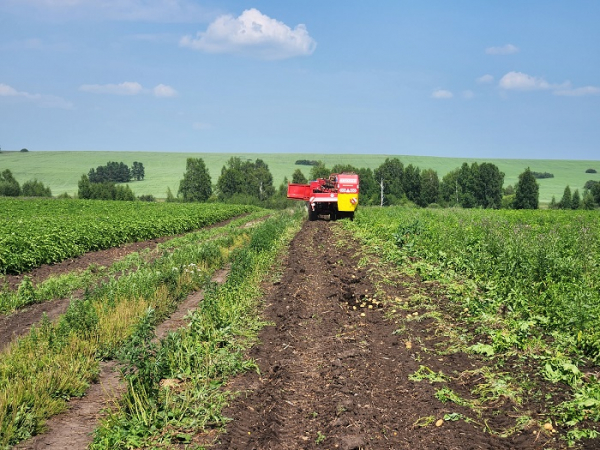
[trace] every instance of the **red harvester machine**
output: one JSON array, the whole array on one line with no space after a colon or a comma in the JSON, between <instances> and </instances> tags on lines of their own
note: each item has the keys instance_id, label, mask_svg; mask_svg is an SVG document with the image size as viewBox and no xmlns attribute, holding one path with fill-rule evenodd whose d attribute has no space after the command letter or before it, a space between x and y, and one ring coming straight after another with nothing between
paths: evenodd
<instances>
[{"instance_id":1,"label":"red harvester machine","mask_svg":"<svg viewBox=\"0 0 600 450\"><path fill-rule=\"evenodd\" d=\"M319 215L329 215L330 220L349 218L353 220L355 211L358 205L359 181L358 175L353 173L342 173L340 174L331 174L328 179L321 178L310 182L310 184L302 184L290 183L288 186L287 198L306 201L308 209L308 216L309 220L316 220Z\"/></svg>"}]
</instances>

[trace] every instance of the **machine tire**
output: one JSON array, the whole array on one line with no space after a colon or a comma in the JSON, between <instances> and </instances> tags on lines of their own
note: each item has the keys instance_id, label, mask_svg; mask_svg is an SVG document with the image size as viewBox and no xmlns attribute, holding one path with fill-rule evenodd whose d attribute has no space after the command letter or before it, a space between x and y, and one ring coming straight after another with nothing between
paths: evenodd
<instances>
[{"instance_id":1,"label":"machine tire","mask_svg":"<svg viewBox=\"0 0 600 450\"><path fill-rule=\"evenodd\" d=\"M312 210L310 206L308 208L308 219L309 221L313 221L317 220L318 215L317 212Z\"/></svg>"}]
</instances>

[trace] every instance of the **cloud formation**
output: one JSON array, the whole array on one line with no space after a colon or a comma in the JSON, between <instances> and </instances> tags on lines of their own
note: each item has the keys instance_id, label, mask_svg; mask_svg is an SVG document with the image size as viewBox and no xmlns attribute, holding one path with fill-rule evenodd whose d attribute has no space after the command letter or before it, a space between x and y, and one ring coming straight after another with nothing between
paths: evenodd
<instances>
[{"instance_id":1,"label":"cloud formation","mask_svg":"<svg viewBox=\"0 0 600 450\"><path fill-rule=\"evenodd\" d=\"M502 89L509 90L519 90L523 91L542 90L554 89L561 86L551 84L541 77L537 77L526 74L525 73L512 71L504 75L499 81L499 85Z\"/></svg>"},{"instance_id":2,"label":"cloud formation","mask_svg":"<svg viewBox=\"0 0 600 450\"><path fill-rule=\"evenodd\" d=\"M555 95L577 97L600 94L600 87L588 86L577 88L573 88L570 82L566 81L560 84L547 82L544 78L532 76L524 73L512 71L508 73L501 78L499 82L499 87L505 90L527 91L546 90L550 90Z\"/></svg>"},{"instance_id":3,"label":"cloud formation","mask_svg":"<svg viewBox=\"0 0 600 450\"><path fill-rule=\"evenodd\" d=\"M80 91L98 94L104 94L130 96L147 93L151 93L156 97L173 97L177 96L177 91L170 86L162 84L156 86L150 90L144 89L140 83L127 81L119 84L85 84L79 87Z\"/></svg>"},{"instance_id":4,"label":"cloud formation","mask_svg":"<svg viewBox=\"0 0 600 450\"><path fill-rule=\"evenodd\" d=\"M494 77L493 76L489 74L486 74L476 79L476 82L480 84L486 84L493 83L494 79Z\"/></svg>"},{"instance_id":5,"label":"cloud formation","mask_svg":"<svg viewBox=\"0 0 600 450\"><path fill-rule=\"evenodd\" d=\"M519 52L519 48L511 44L507 44L503 46L494 47L490 47L486 48L485 53L491 55L506 55L513 54Z\"/></svg>"},{"instance_id":6,"label":"cloud formation","mask_svg":"<svg viewBox=\"0 0 600 450\"><path fill-rule=\"evenodd\" d=\"M309 34L305 26L301 23L292 29L284 23L271 18L254 9L245 10L238 18L228 15L222 15L209 25L205 32L198 32L196 37L189 35L183 37L180 41L181 46L210 53L225 53L238 54L268 60L277 60L300 56L306 56L312 54L316 47L316 42Z\"/></svg>"},{"instance_id":7,"label":"cloud formation","mask_svg":"<svg viewBox=\"0 0 600 450\"><path fill-rule=\"evenodd\" d=\"M569 89L561 89L554 91L554 95L565 96L579 96L596 95L600 94L600 88L593 86L588 86L584 87Z\"/></svg>"},{"instance_id":8,"label":"cloud formation","mask_svg":"<svg viewBox=\"0 0 600 450\"><path fill-rule=\"evenodd\" d=\"M442 89L437 89L432 92L431 97L435 99L448 99L453 98L454 94L450 91Z\"/></svg>"},{"instance_id":9,"label":"cloud formation","mask_svg":"<svg viewBox=\"0 0 600 450\"><path fill-rule=\"evenodd\" d=\"M173 97L177 96L177 91L173 88L170 86L162 84L159 84L153 88L153 92L154 96L159 97Z\"/></svg>"},{"instance_id":10,"label":"cloud formation","mask_svg":"<svg viewBox=\"0 0 600 450\"><path fill-rule=\"evenodd\" d=\"M25 100L33 102L41 107L48 108L73 109L74 107L72 103L60 97L52 95L42 94L33 94L23 91L19 91L8 85L0 83L0 97L13 97L13 98Z\"/></svg>"}]
</instances>

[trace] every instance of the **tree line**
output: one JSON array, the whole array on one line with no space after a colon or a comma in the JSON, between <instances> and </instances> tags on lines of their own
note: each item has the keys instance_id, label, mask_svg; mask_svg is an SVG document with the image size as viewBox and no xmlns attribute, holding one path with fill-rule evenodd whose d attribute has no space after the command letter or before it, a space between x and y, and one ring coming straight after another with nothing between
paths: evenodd
<instances>
[{"instance_id":1,"label":"tree line","mask_svg":"<svg viewBox=\"0 0 600 450\"><path fill-rule=\"evenodd\" d=\"M22 187L14 177L12 173L9 169L6 169L0 173L0 196L5 196L16 197L20 196L31 197L52 197L51 189L36 179L34 179L24 182Z\"/></svg>"},{"instance_id":2,"label":"tree line","mask_svg":"<svg viewBox=\"0 0 600 450\"><path fill-rule=\"evenodd\" d=\"M397 158L388 158L375 170L344 164L337 164L330 168L319 161L311 165L309 179L326 178L332 173L353 172L359 174L361 204L385 206L403 204L414 204L422 207L433 206L458 206L466 208L498 208L537 209L539 202L539 188L533 172L527 169L520 175L516 188L507 193L503 188L504 174L493 163L466 163L440 178L434 169L422 169L411 164L406 166ZM288 178L275 190L272 176L266 163L259 159L255 161L232 157L223 167L214 188L209 173L202 158L188 158L184 175L180 183L176 198L169 190L167 194L168 201L218 201L262 204L266 206L285 205ZM307 178L299 168L292 173L291 183L308 183Z\"/></svg>"}]
</instances>

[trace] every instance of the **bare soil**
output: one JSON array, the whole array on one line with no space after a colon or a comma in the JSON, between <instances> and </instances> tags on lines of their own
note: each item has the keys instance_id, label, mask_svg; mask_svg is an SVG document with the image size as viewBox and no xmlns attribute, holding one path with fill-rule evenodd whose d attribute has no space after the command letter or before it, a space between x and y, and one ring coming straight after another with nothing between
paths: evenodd
<instances>
[{"instance_id":1,"label":"bare soil","mask_svg":"<svg viewBox=\"0 0 600 450\"><path fill-rule=\"evenodd\" d=\"M346 234L338 241L332 232L333 222L306 222L291 244L281 280L271 287L266 299L265 318L275 324L262 330L259 343L248 354L259 363L260 373L248 373L236 379L229 387L241 393L224 413L232 420L210 448L219 449L534 449L566 447L552 433L540 431L539 424L505 438L489 433L485 428L497 429L514 424L513 409L509 401L495 416L477 418L479 423L468 423L463 420L437 422L447 414L458 413L473 418L473 411L451 403L441 403L434 395L440 384L411 381L407 378L423 365L450 375L484 365L472 356L461 352L441 355L432 350L446 338L437 335L432 321L405 321L385 317L386 309L372 295L379 285L389 297L408 298L409 292L405 286L427 293L431 288L415 279L397 278L382 284L382 268L360 265L361 247ZM455 382L452 388L467 396L472 380L465 380L465 385ZM532 403L531 415L538 420L539 409ZM426 312L417 308L411 314Z\"/></svg>"},{"instance_id":2,"label":"bare soil","mask_svg":"<svg viewBox=\"0 0 600 450\"><path fill-rule=\"evenodd\" d=\"M173 237L164 237L147 241L131 243L118 247L105 250L87 253L76 258L66 260L60 263L49 265L43 265L29 272L18 275L7 275L0 282L0 289L17 289L24 276L30 277L34 286L52 276L58 276L75 271L83 271L91 265L103 266L107 267L131 253L138 252L148 248L155 249L159 243L164 242ZM40 321L44 314L52 321L56 319L66 311L70 303L70 298L64 298L27 306L7 315L0 315L0 351L7 345L18 337L28 333L32 325ZM77 292L73 297L78 297Z\"/></svg>"},{"instance_id":3,"label":"bare soil","mask_svg":"<svg viewBox=\"0 0 600 450\"><path fill-rule=\"evenodd\" d=\"M509 399L499 399L493 411L476 417L471 409L449 402L444 403L434 398L440 383L410 381L408 377L423 366L452 375L485 367L485 361L461 352L438 352L448 347L448 338L432 319L406 320L398 314L391 314L392 307L381 297L407 299L417 291L438 303L451 319L452 307L430 284L398 275L392 268L364 263L362 246L334 223L316 221L306 223L294 239L282 262L281 280L266 286L264 318L274 324L263 329L259 343L248 352L260 366L260 373L248 373L233 380L228 387L240 393L224 413L231 420L223 434L197 434L195 441L215 449L522 449L566 448L556 433L544 431L540 426L547 412L533 397L525 397L521 407L533 420L531 425L504 438L499 435L515 424L515 406ZM23 449L84 449L100 411L120 391L107 388L102 380L82 399L74 400L69 413L53 418L47 434L19 445ZM186 302L158 334L183 324L182 317L202 296L197 294ZM446 384L467 399L477 379L467 377L450 381ZM110 265L110 253L84 255L80 268L92 263ZM507 362L506 371L524 371L521 376L535 378L535 371ZM30 325L32 318L25 319L26 310L2 319ZM439 421L447 414L461 414L474 420ZM119 382L113 367L109 365L102 368L107 380L116 377L116 386ZM414 318L428 311L415 305L409 312ZM600 448L600 440L584 442L583 448ZM43 304L27 308L36 311ZM122 257L116 251L112 260Z\"/></svg>"}]
</instances>

